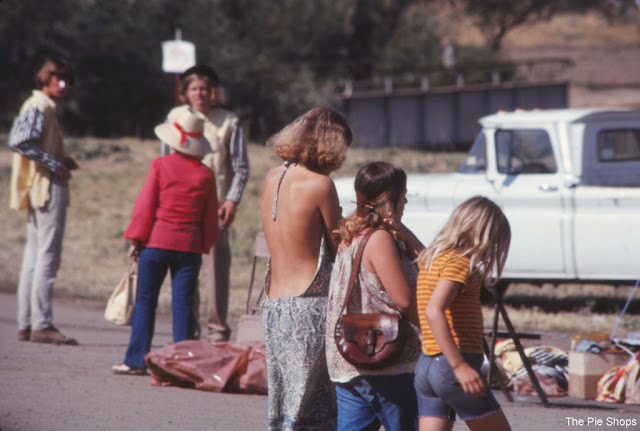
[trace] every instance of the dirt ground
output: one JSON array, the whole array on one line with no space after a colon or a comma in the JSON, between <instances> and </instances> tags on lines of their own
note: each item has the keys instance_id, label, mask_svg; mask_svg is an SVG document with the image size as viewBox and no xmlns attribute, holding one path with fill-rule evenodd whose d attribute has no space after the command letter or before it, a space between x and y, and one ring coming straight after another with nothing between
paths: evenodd
<instances>
[{"instance_id":1,"label":"dirt ground","mask_svg":"<svg viewBox=\"0 0 640 431\"><path fill-rule=\"evenodd\" d=\"M110 371L111 365L122 362L129 336L130 328L116 326L103 320L104 302L66 298L54 300L55 322L64 333L77 339L80 346L58 346L16 341L15 294L0 292L0 414L0 431L59 431L116 430L120 431L231 430L264 430L266 426L267 397L256 395L221 394L181 388L151 386L149 377L113 376ZM606 404L569 397L549 398L550 408L545 408L536 396L514 395L514 402L507 402L501 391L494 391L514 430L522 431L587 429L591 430L640 429L640 405ZM171 321L168 315L160 314L157 319L153 350L171 342ZM566 334L547 333L538 343L566 348L570 340ZM458 421L453 428L457 431L468 429L464 423ZM637 425L625 428L620 423L635 420ZM595 424L602 419L602 425Z\"/></svg>"}]
</instances>

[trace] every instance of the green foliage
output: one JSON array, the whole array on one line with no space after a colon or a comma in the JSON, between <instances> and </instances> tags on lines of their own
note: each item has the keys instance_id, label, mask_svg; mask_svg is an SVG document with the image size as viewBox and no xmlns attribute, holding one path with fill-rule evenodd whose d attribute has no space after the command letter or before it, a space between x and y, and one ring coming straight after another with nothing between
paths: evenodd
<instances>
[{"instance_id":1,"label":"green foliage","mask_svg":"<svg viewBox=\"0 0 640 431\"><path fill-rule=\"evenodd\" d=\"M0 24L0 60L10 67L0 72L0 91L9 101L0 108L0 129L7 129L20 104L33 87L32 77L47 56L64 56L75 66L78 81L61 105L64 129L74 134L102 136L134 135L150 137L154 125L162 121L174 102L174 77L161 72L161 42L174 38L174 29L181 28L185 39L197 45L197 62L212 64L222 78L230 108L246 119L254 136L265 137L305 110L319 104L330 104L334 89L328 84L343 74L339 62L346 56L344 26L349 4L339 0L327 0L320 3L289 0L260 1L194 0L187 3L176 0L64 0L53 2L30 0L8 0L0 3L0 15L6 17Z\"/></svg>"},{"instance_id":2,"label":"green foliage","mask_svg":"<svg viewBox=\"0 0 640 431\"><path fill-rule=\"evenodd\" d=\"M0 127L7 127L21 103L33 87L35 72L47 56L55 54L68 56L74 42L75 26L66 24L66 12L75 6L75 0L61 0L54 2L44 2L36 0L5 0L0 3L0 61L0 93Z\"/></svg>"},{"instance_id":3,"label":"green foliage","mask_svg":"<svg viewBox=\"0 0 640 431\"><path fill-rule=\"evenodd\" d=\"M386 74L397 75L422 72L440 64L441 44L437 20L424 5L419 5L407 9L404 14L400 17L397 29L392 35L386 45L378 68Z\"/></svg>"},{"instance_id":4,"label":"green foliage","mask_svg":"<svg viewBox=\"0 0 640 431\"><path fill-rule=\"evenodd\" d=\"M202 21L198 16L185 17L185 29L196 30L195 37L211 40L198 54L204 61L213 64L223 80L231 106L249 125L252 136L258 136L263 139L306 110L317 105L330 104L334 88L323 83L340 75L336 60L340 55L342 22L340 17L345 14L344 2L335 0L318 3L282 0L268 2L251 0L227 1L214 1L218 24L204 29L200 28Z\"/></svg>"},{"instance_id":5,"label":"green foliage","mask_svg":"<svg viewBox=\"0 0 640 431\"><path fill-rule=\"evenodd\" d=\"M59 106L65 134L105 137L128 136L153 137L153 126L163 121L175 100L175 76L162 72L161 42L174 38L176 29L181 29L184 39L195 43L197 62L211 64L221 77L228 108L238 113L249 127L251 138L262 141L310 107L334 104L336 84L343 78L368 80L384 74L396 77L422 74L431 69L431 83L451 83L452 74L440 71L442 38L450 34L455 15L444 21L434 14L444 3L430 0L189 0L0 0L0 7L0 101L0 131L8 129L20 105L33 88L34 74L47 56L63 56L73 64L79 78ZM554 2L547 0L490 0L486 1L450 0L449 4L462 5L460 12L474 16L495 46L505 33L523 21L545 16L560 7L579 8L577 0ZM492 61L486 49L456 47L459 64L476 62L466 82L486 80L488 71L477 64ZM583 4L603 11L612 4L609 0L591 0ZM632 7L633 0L619 0L620 4Z\"/></svg>"}]
</instances>

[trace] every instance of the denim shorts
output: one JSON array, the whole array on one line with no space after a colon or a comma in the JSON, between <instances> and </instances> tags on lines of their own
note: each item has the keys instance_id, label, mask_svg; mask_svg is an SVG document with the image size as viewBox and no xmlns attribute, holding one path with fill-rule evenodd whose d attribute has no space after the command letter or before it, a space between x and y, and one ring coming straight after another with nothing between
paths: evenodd
<instances>
[{"instance_id":1,"label":"denim shorts","mask_svg":"<svg viewBox=\"0 0 640 431\"><path fill-rule=\"evenodd\" d=\"M489 388L482 397L473 397L465 394L452 369L444 355L428 356L422 353L416 367L414 384L418 400L418 417L436 417L455 421L456 414L464 421L482 418L498 411L500 406ZM462 353L465 361L479 373L483 362L483 355ZM489 387L485 379L485 386Z\"/></svg>"}]
</instances>

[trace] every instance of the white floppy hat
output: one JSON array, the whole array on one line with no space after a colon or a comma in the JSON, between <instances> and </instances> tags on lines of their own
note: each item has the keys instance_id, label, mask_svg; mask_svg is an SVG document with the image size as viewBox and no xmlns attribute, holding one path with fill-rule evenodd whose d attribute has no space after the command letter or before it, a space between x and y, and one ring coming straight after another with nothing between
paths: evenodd
<instances>
[{"instance_id":1,"label":"white floppy hat","mask_svg":"<svg viewBox=\"0 0 640 431\"><path fill-rule=\"evenodd\" d=\"M189 109L180 115L173 124L166 123L156 126L154 130L158 138L175 150L187 154L197 156L203 156L211 152L211 147L208 141L203 137L204 123L204 118L191 109Z\"/></svg>"}]
</instances>

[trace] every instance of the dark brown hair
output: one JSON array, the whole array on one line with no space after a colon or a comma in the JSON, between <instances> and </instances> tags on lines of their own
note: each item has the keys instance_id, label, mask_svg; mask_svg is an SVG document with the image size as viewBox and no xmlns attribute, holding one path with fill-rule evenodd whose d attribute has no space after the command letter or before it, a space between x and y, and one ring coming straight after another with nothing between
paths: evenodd
<instances>
[{"instance_id":1,"label":"dark brown hair","mask_svg":"<svg viewBox=\"0 0 640 431\"><path fill-rule=\"evenodd\" d=\"M358 202L358 207L352 215L342 221L340 228L340 234L343 241L348 245L365 229L370 228L386 229L383 219L396 211L399 202L406 190L407 176L403 169L393 164L387 162L377 161L368 164L360 168L356 176L354 185Z\"/></svg>"},{"instance_id":2,"label":"dark brown hair","mask_svg":"<svg viewBox=\"0 0 640 431\"><path fill-rule=\"evenodd\" d=\"M45 62L36 75L35 80L36 88L41 89L50 83L52 76L57 76L65 81L71 87L75 81L75 74L70 64L65 60L58 58L48 58Z\"/></svg>"}]
</instances>

